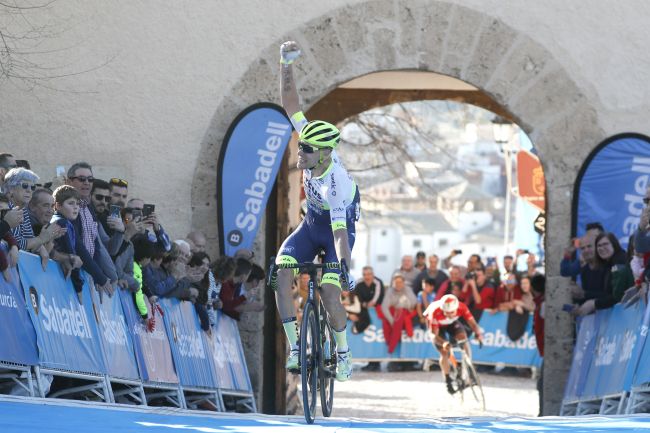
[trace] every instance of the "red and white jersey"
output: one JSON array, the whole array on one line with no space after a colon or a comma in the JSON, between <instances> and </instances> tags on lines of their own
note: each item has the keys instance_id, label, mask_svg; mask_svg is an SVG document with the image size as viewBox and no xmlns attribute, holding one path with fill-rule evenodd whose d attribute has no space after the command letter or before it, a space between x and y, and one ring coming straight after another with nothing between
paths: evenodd
<instances>
[{"instance_id":1,"label":"red and white jersey","mask_svg":"<svg viewBox=\"0 0 650 433\"><path fill-rule=\"evenodd\" d=\"M456 321L461 317L468 321L474 318L465 303L459 302L458 308L454 316L450 318L445 315L441 307L443 302L437 301L429 305L424 314L433 328L438 328L450 325Z\"/></svg>"}]
</instances>

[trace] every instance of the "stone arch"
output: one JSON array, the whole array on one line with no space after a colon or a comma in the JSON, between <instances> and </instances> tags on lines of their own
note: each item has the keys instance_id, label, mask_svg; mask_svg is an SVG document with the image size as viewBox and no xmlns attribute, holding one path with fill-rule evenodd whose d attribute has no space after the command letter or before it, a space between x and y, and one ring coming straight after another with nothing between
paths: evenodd
<instances>
[{"instance_id":1,"label":"stone arch","mask_svg":"<svg viewBox=\"0 0 650 433\"><path fill-rule=\"evenodd\" d=\"M509 113L533 140L544 166L547 184L547 293L547 320L555 325L547 333L545 376L557 378L545 384L546 414L558 413L563 388L560 384L568 370L572 348L570 316L561 311L561 305L569 300L559 273L560 252L570 235L572 185L579 168L593 146L605 138L594 108L596 97L584 86L579 86L567 71L543 45L495 17L461 6L440 1L410 0L381 0L358 3L338 9L305 23L267 46L220 102L202 143L192 186L192 226L205 228L213 240L217 237L216 166L221 143L229 125L239 112L252 103L279 100L278 47L286 39L296 39L303 49L303 56L297 65L296 78L305 110L340 84L369 73L386 70L420 70L445 74L470 83L488 94Z\"/></svg>"}]
</instances>

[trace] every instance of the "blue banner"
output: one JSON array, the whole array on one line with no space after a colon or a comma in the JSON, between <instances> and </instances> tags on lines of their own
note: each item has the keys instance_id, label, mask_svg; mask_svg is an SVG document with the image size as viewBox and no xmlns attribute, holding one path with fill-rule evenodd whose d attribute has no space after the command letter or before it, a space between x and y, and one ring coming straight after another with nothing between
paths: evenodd
<instances>
[{"instance_id":1,"label":"blue banner","mask_svg":"<svg viewBox=\"0 0 650 433\"><path fill-rule=\"evenodd\" d=\"M95 311L88 283L88 277L84 274L85 283L83 289L83 305L80 305L70 279L65 279L58 264L49 260L46 272L42 270L40 257L21 251L18 266L25 297L32 301L27 303L29 313L36 331L40 365L44 367L105 374L106 370L97 324L98 320Z\"/></svg>"},{"instance_id":2,"label":"blue banner","mask_svg":"<svg viewBox=\"0 0 650 433\"><path fill-rule=\"evenodd\" d=\"M121 301L129 331L132 337L139 371L141 379L146 382L175 383L179 382L174 366L171 351L163 319L158 312L154 316L156 323L153 332L148 332L144 322L137 310L132 299L127 296L122 296ZM150 302L145 297L145 301L150 317L154 314Z\"/></svg>"},{"instance_id":3,"label":"blue banner","mask_svg":"<svg viewBox=\"0 0 650 433\"><path fill-rule=\"evenodd\" d=\"M219 320L220 324L219 330L223 331L231 343L228 351L229 367L233 377L235 390L252 392L252 386L250 380L245 357L237 323L234 319L224 314L220 314Z\"/></svg>"},{"instance_id":4,"label":"blue banner","mask_svg":"<svg viewBox=\"0 0 650 433\"><path fill-rule=\"evenodd\" d=\"M218 387L224 389L252 392L252 389L237 325L235 320L218 311L218 318L217 323L212 332L212 338L209 346L215 369L214 372Z\"/></svg>"},{"instance_id":5,"label":"blue banner","mask_svg":"<svg viewBox=\"0 0 650 433\"><path fill-rule=\"evenodd\" d=\"M634 374L633 385L638 386L650 382L650 343L647 338L648 331L650 327L650 303L646 308L642 323L640 327L640 334L641 341L637 344L641 347L635 373Z\"/></svg>"},{"instance_id":6,"label":"blue banner","mask_svg":"<svg viewBox=\"0 0 650 433\"><path fill-rule=\"evenodd\" d=\"M291 137L292 127L282 108L272 103L260 103L249 107L236 118L227 133L222 147L218 169L219 215L221 251L231 256L240 248L251 248L266 206L269 195L272 189L287 145Z\"/></svg>"},{"instance_id":7,"label":"blue banner","mask_svg":"<svg viewBox=\"0 0 650 433\"><path fill-rule=\"evenodd\" d=\"M583 374L586 374L583 391L580 397L585 397L590 398L599 396L598 391L599 382L604 375L610 374L608 366L612 363L614 355L615 348L609 339L608 326L615 326L615 323L610 323L613 309L599 310L595 313L596 318L596 327L595 329L597 333L592 351L590 353L590 359L588 364L583 365Z\"/></svg>"},{"instance_id":8,"label":"blue banner","mask_svg":"<svg viewBox=\"0 0 650 433\"><path fill-rule=\"evenodd\" d=\"M603 370L608 373L596 378L596 395L603 396L622 392L629 389L630 383L626 384L625 380L628 367L633 370L637 362L632 363L632 357L638 337L639 327L643 314L642 306L638 303L625 310L623 305L617 304L612 309L607 329L603 330L603 335L596 352L596 356L602 356L601 362ZM597 374L596 370L592 373Z\"/></svg>"},{"instance_id":9,"label":"blue banner","mask_svg":"<svg viewBox=\"0 0 650 433\"><path fill-rule=\"evenodd\" d=\"M564 398L568 400L573 400L582 396L588 371L598 334L598 323L596 314L592 314L578 319L578 334L574 348L573 359L565 390Z\"/></svg>"},{"instance_id":10,"label":"blue banner","mask_svg":"<svg viewBox=\"0 0 650 433\"><path fill-rule=\"evenodd\" d=\"M584 165L579 175L574 196L574 230L578 237L584 235L586 223L598 221L609 231L615 233L624 249L627 245L629 236L636 230L641 212L645 206L643 200L649 182L650 166L650 139L640 134L622 134L613 137L600 144Z\"/></svg>"},{"instance_id":11,"label":"blue banner","mask_svg":"<svg viewBox=\"0 0 650 433\"><path fill-rule=\"evenodd\" d=\"M0 320L2 324L0 328L0 361L29 365L37 365L38 359L36 336L34 328L27 311L17 269L9 268L10 281L6 281L0 274Z\"/></svg>"},{"instance_id":12,"label":"blue banner","mask_svg":"<svg viewBox=\"0 0 650 433\"><path fill-rule=\"evenodd\" d=\"M213 372L214 368L208 347L206 334L200 327L199 320L192 303L172 298L161 299L160 303L165 313L164 321L168 336L177 373L182 385L199 387L216 388L217 384Z\"/></svg>"},{"instance_id":13,"label":"blue banner","mask_svg":"<svg viewBox=\"0 0 650 433\"><path fill-rule=\"evenodd\" d=\"M484 348L479 348L478 341L471 339L473 360L478 363L493 364L502 362L507 365L539 367L541 363L532 329L532 315L523 336L514 343L506 334L507 313L499 313L495 314L483 313L479 323L484 332ZM369 309L372 324L361 334L352 334L348 325L347 337L349 345L354 357L358 359L438 359L439 355L433 344L431 333L418 327L414 328L413 337L408 337L404 332L401 341L392 355L388 353L382 329L382 323L374 309Z\"/></svg>"},{"instance_id":14,"label":"blue banner","mask_svg":"<svg viewBox=\"0 0 650 433\"><path fill-rule=\"evenodd\" d=\"M97 297L94 297L96 306L99 313L99 328L109 376L118 378L131 379L139 379L139 376L131 334L128 332L128 328L121 304L121 290L116 289L112 297L104 296L102 304L98 302ZM124 296L131 299L131 293L125 292Z\"/></svg>"}]
</instances>

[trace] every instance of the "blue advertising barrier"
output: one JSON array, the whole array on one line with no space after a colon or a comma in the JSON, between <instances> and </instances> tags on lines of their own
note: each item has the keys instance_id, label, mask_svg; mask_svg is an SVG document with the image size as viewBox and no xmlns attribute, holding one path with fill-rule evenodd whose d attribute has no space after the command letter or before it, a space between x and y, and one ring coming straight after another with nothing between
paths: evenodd
<instances>
[{"instance_id":1,"label":"blue advertising barrier","mask_svg":"<svg viewBox=\"0 0 650 433\"><path fill-rule=\"evenodd\" d=\"M192 303L175 299L166 298L161 300L160 304L165 312L164 321L170 343L173 358L181 385L210 388L217 388L217 383L213 374L214 368L208 347L206 333L201 330L199 320Z\"/></svg>"},{"instance_id":2,"label":"blue advertising barrier","mask_svg":"<svg viewBox=\"0 0 650 433\"><path fill-rule=\"evenodd\" d=\"M21 251L18 266L25 298L32 302L27 302L28 311L36 332L39 357L39 364L43 367L77 371L89 373L105 374L106 370L93 302L91 298L87 277L83 290L83 306L78 303L71 280L66 280L58 264L50 260L46 271L42 270L40 257Z\"/></svg>"},{"instance_id":3,"label":"blue advertising barrier","mask_svg":"<svg viewBox=\"0 0 650 433\"><path fill-rule=\"evenodd\" d=\"M538 353L535 338L532 329L532 315L529 320L524 335L515 342L511 341L506 333L507 313L498 313L494 314L484 313L478 323L484 331L484 346L480 349L477 340L471 340L473 361L480 363L493 364L502 362L508 365L537 367L541 366L541 359ZM439 355L432 343L432 337L428 331L416 328L411 338L403 333L401 342L392 355L388 353L382 330L382 323L374 309L370 309L371 325L361 334L352 334L349 325L347 333L349 346L355 358L366 359L438 359Z\"/></svg>"},{"instance_id":4,"label":"blue advertising barrier","mask_svg":"<svg viewBox=\"0 0 650 433\"><path fill-rule=\"evenodd\" d=\"M600 375L596 379L595 395L604 396L630 390L631 380L626 384L626 374L628 370L635 370L637 359L633 359L634 348L639 337L639 324L643 318L644 309L642 303L637 303L626 310L622 304L618 304L612 309L607 328L603 332L597 346L595 363L600 364ZM599 374L597 368L593 374ZM590 370L589 375L593 373Z\"/></svg>"},{"instance_id":5,"label":"blue advertising barrier","mask_svg":"<svg viewBox=\"0 0 650 433\"><path fill-rule=\"evenodd\" d=\"M260 103L248 107L232 123L225 137L218 165L219 217L221 251L232 257L238 248L251 248L272 189L287 145L291 137L292 127L282 108L272 103Z\"/></svg>"},{"instance_id":6,"label":"blue advertising barrier","mask_svg":"<svg viewBox=\"0 0 650 433\"><path fill-rule=\"evenodd\" d=\"M215 351L214 356L217 371L224 371L220 375L222 378L226 373L230 375L231 380L228 387L219 382L219 388L224 388L241 391L252 392L252 388L238 328L236 321L219 311L217 325L213 333L215 340L213 347Z\"/></svg>"},{"instance_id":7,"label":"blue advertising barrier","mask_svg":"<svg viewBox=\"0 0 650 433\"><path fill-rule=\"evenodd\" d=\"M574 193L573 230L578 237L584 235L586 223L597 221L616 235L622 246L626 248L629 236L636 230L641 212L645 206L643 201L650 172L650 138L639 134L620 134L607 139L594 150L580 170Z\"/></svg>"},{"instance_id":8,"label":"blue advertising barrier","mask_svg":"<svg viewBox=\"0 0 650 433\"><path fill-rule=\"evenodd\" d=\"M136 362L134 348L131 334L127 326L121 303L121 290L116 289L112 297L104 296L101 303L96 301L95 305L99 313L99 327L103 351L104 351L108 375L112 377L128 379L139 379L140 377ZM126 293L125 296L130 298L130 294Z\"/></svg>"},{"instance_id":9,"label":"blue advertising barrier","mask_svg":"<svg viewBox=\"0 0 650 433\"><path fill-rule=\"evenodd\" d=\"M156 324L154 332L147 332L145 325L131 298L127 296L121 296L122 307L129 331L132 337L140 378L145 381L178 384L179 380L174 367L170 345L162 318L159 314L155 314ZM145 299L149 314L152 314L151 304Z\"/></svg>"},{"instance_id":10,"label":"blue advertising barrier","mask_svg":"<svg viewBox=\"0 0 650 433\"><path fill-rule=\"evenodd\" d=\"M27 311L18 275L16 268L9 268L10 281L6 281L0 274L0 320L2 324L0 328L0 361L29 365L36 365L38 361L38 354L36 348L36 336L34 328Z\"/></svg>"},{"instance_id":11,"label":"blue advertising barrier","mask_svg":"<svg viewBox=\"0 0 650 433\"><path fill-rule=\"evenodd\" d=\"M650 324L650 305L649 303L645 310L645 311L639 333L641 341L637 343L640 347L639 351L640 351L639 357L637 363L637 367L634 373L633 384L635 386L639 386L650 382L650 343L647 338L648 331Z\"/></svg>"},{"instance_id":12,"label":"blue advertising barrier","mask_svg":"<svg viewBox=\"0 0 650 433\"><path fill-rule=\"evenodd\" d=\"M584 365L586 377L581 397L593 398L599 395L597 392L598 385L601 375L608 374L608 368L604 366L609 364L613 358L614 354L613 352L614 348L607 341L607 331L612 313L612 308L605 310L600 310L596 312L596 328L597 334L595 338L594 348L590 355L589 363Z\"/></svg>"},{"instance_id":13,"label":"blue advertising barrier","mask_svg":"<svg viewBox=\"0 0 650 433\"><path fill-rule=\"evenodd\" d=\"M588 371L598 334L598 324L596 315L592 314L578 319L578 334L574 349L572 365L565 389L564 398L568 400L573 400L582 396Z\"/></svg>"}]
</instances>

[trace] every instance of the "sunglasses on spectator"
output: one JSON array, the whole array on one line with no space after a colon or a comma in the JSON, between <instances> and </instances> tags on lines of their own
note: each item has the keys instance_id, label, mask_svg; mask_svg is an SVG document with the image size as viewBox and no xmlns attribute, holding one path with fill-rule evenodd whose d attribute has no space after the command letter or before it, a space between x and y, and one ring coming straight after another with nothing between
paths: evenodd
<instances>
[{"instance_id":1,"label":"sunglasses on spectator","mask_svg":"<svg viewBox=\"0 0 650 433\"><path fill-rule=\"evenodd\" d=\"M118 178L111 178L109 182L111 184L117 186L124 187L128 187L128 182L125 180Z\"/></svg>"},{"instance_id":2,"label":"sunglasses on spectator","mask_svg":"<svg viewBox=\"0 0 650 433\"><path fill-rule=\"evenodd\" d=\"M68 179L74 180L75 179L83 183L87 183L85 182L91 183L94 181L94 177L92 176L73 176Z\"/></svg>"},{"instance_id":3,"label":"sunglasses on spectator","mask_svg":"<svg viewBox=\"0 0 650 433\"><path fill-rule=\"evenodd\" d=\"M94 194L96 195L94 196L96 200L100 201L104 200L103 201L107 202L107 203L111 201L111 197L107 195L98 194Z\"/></svg>"},{"instance_id":4,"label":"sunglasses on spectator","mask_svg":"<svg viewBox=\"0 0 650 433\"><path fill-rule=\"evenodd\" d=\"M36 185L31 184L31 185L28 183L21 183L20 186L23 187L21 188L26 190L31 189L33 191L35 191L36 187Z\"/></svg>"},{"instance_id":5,"label":"sunglasses on spectator","mask_svg":"<svg viewBox=\"0 0 650 433\"><path fill-rule=\"evenodd\" d=\"M299 142L299 149L303 151L305 153L310 154L314 153L317 149L303 142Z\"/></svg>"}]
</instances>

